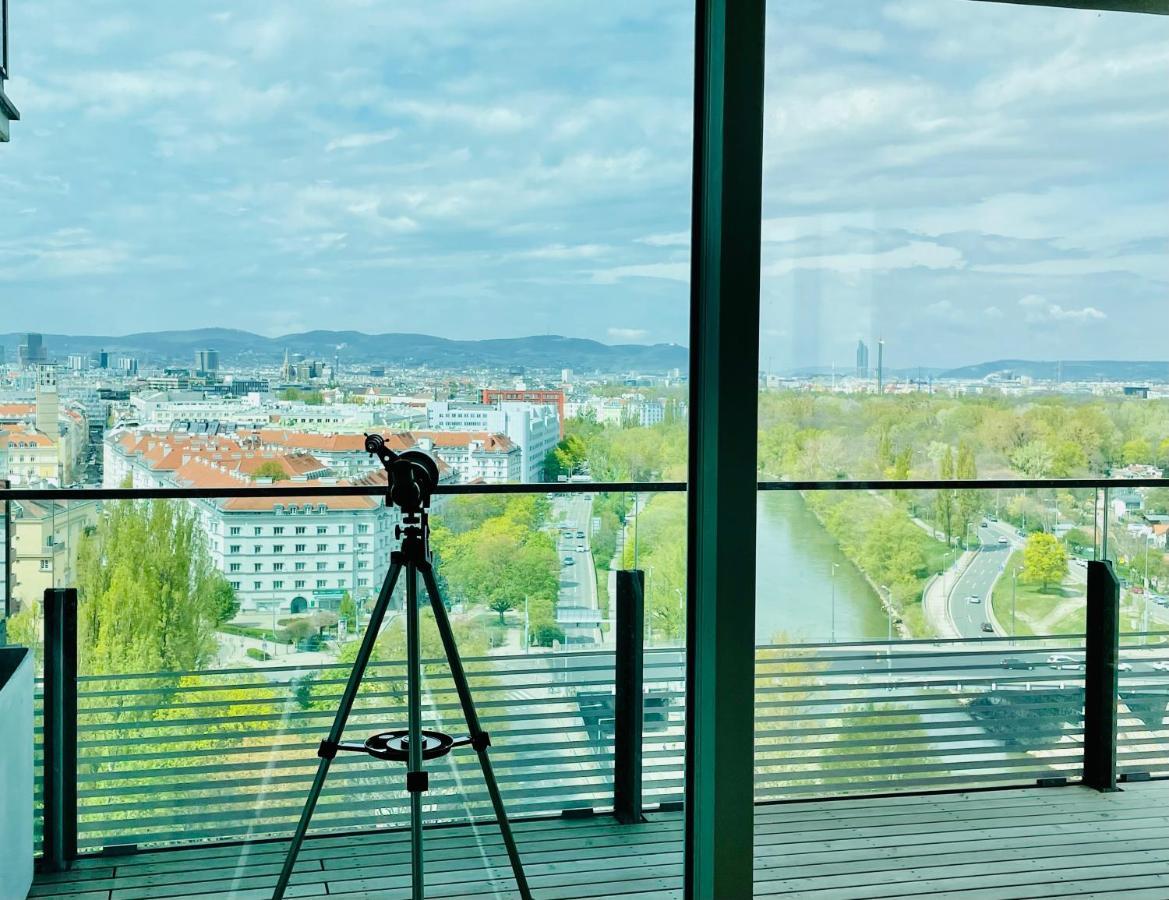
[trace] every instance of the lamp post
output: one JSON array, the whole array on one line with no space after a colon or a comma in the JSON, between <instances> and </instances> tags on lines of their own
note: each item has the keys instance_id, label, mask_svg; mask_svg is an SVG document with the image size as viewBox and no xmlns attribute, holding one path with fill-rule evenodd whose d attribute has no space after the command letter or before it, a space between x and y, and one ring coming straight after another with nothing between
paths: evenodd
<instances>
[{"instance_id":1,"label":"lamp post","mask_svg":"<svg viewBox=\"0 0 1169 900\"><path fill-rule=\"evenodd\" d=\"M529 597L525 594L524 601L524 628L523 637L525 654L530 653L530 629L529 606Z\"/></svg>"},{"instance_id":2,"label":"lamp post","mask_svg":"<svg viewBox=\"0 0 1169 900\"><path fill-rule=\"evenodd\" d=\"M1146 635L1149 631L1149 617L1150 613L1149 604L1149 592L1150 594L1148 567L1149 567L1149 556L1152 533L1146 535L1145 569L1144 576L1144 601L1143 624L1142 630Z\"/></svg>"},{"instance_id":3,"label":"lamp post","mask_svg":"<svg viewBox=\"0 0 1169 900\"><path fill-rule=\"evenodd\" d=\"M1012 604L1011 631L1012 645L1014 645L1016 634L1016 607L1017 577L1020 569L1017 567L1012 570Z\"/></svg>"},{"instance_id":4,"label":"lamp post","mask_svg":"<svg viewBox=\"0 0 1169 900\"><path fill-rule=\"evenodd\" d=\"M833 563L831 567L831 600L830 639L831 643L836 643L836 618L835 613L836 591L835 580L836 574L839 564Z\"/></svg>"},{"instance_id":5,"label":"lamp post","mask_svg":"<svg viewBox=\"0 0 1169 900\"><path fill-rule=\"evenodd\" d=\"M887 663L887 690L892 692L891 669L892 617L892 602L891 589L886 585L880 585L879 589L884 591L886 595L886 607L888 628L887 633L887 647L886 651Z\"/></svg>"},{"instance_id":6,"label":"lamp post","mask_svg":"<svg viewBox=\"0 0 1169 900\"><path fill-rule=\"evenodd\" d=\"M675 587L673 589L678 598L680 617L680 623L682 627L683 634L685 630L685 596L683 590L680 588Z\"/></svg>"}]
</instances>

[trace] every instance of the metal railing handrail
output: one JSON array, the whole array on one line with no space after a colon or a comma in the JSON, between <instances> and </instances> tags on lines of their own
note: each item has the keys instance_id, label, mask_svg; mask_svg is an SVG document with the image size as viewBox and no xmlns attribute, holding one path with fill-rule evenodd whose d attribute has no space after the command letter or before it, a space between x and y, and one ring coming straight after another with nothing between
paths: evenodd
<instances>
[{"instance_id":1,"label":"metal railing handrail","mask_svg":"<svg viewBox=\"0 0 1169 900\"><path fill-rule=\"evenodd\" d=\"M163 487L154 488L0 488L0 502L29 500L216 499L238 498L380 496L386 492L384 486L307 483L297 485L196 488ZM1066 479L1022 479L838 480L770 480L757 482L758 491L895 491L918 490L987 490L1169 488L1169 478L1145 479L1070 478ZM598 482L438 485L433 493L438 496L579 493L674 493L687 491L687 483L679 481L651 482L623 481L619 482Z\"/></svg>"}]
</instances>

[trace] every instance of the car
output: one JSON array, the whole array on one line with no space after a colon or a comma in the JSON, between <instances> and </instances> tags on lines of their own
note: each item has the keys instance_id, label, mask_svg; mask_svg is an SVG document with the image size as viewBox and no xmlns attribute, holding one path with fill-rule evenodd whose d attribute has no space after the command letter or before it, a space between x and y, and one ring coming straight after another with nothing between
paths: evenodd
<instances>
[{"instance_id":1,"label":"car","mask_svg":"<svg viewBox=\"0 0 1169 900\"><path fill-rule=\"evenodd\" d=\"M1169 672L1169 660L1156 661L1152 666L1153 670L1161 672Z\"/></svg>"},{"instance_id":2,"label":"car","mask_svg":"<svg viewBox=\"0 0 1169 900\"><path fill-rule=\"evenodd\" d=\"M993 633L994 629L990 622L983 622L980 627L982 632L989 633Z\"/></svg>"},{"instance_id":3,"label":"car","mask_svg":"<svg viewBox=\"0 0 1169 900\"><path fill-rule=\"evenodd\" d=\"M985 528L990 526L989 525L988 521L984 519L981 523L981 527Z\"/></svg>"},{"instance_id":4,"label":"car","mask_svg":"<svg viewBox=\"0 0 1169 900\"><path fill-rule=\"evenodd\" d=\"M1133 667L1132 664L1125 662L1119 662L1117 665L1118 670L1123 672L1132 671Z\"/></svg>"},{"instance_id":5,"label":"car","mask_svg":"<svg viewBox=\"0 0 1169 900\"><path fill-rule=\"evenodd\" d=\"M1153 598L1155 604L1165 607L1169 607L1169 597L1157 596Z\"/></svg>"},{"instance_id":6,"label":"car","mask_svg":"<svg viewBox=\"0 0 1169 900\"><path fill-rule=\"evenodd\" d=\"M565 566L575 565L575 559L570 556L565 556L562 561Z\"/></svg>"},{"instance_id":7,"label":"car","mask_svg":"<svg viewBox=\"0 0 1169 900\"><path fill-rule=\"evenodd\" d=\"M580 553L586 552L587 548L584 544L578 544L576 547L576 551Z\"/></svg>"},{"instance_id":8,"label":"car","mask_svg":"<svg viewBox=\"0 0 1169 900\"><path fill-rule=\"evenodd\" d=\"M982 602L980 597L972 594L967 597L967 603L977 604Z\"/></svg>"},{"instance_id":9,"label":"car","mask_svg":"<svg viewBox=\"0 0 1169 900\"><path fill-rule=\"evenodd\" d=\"M1017 658L1005 658L1001 660L1001 668L1016 670L1032 670L1036 667L1033 662Z\"/></svg>"},{"instance_id":10,"label":"car","mask_svg":"<svg viewBox=\"0 0 1169 900\"><path fill-rule=\"evenodd\" d=\"M1067 663L1074 663L1077 661L1074 657L1064 654L1053 654L1048 657L1046 661L1049 666L1059 667Z\"/></svg>"},{"instance_id":11,"label":"car","mask_svg":"<svg viewBox=\"0 0 1169 900\"><path fill-rule=\"evenodd\" d=\"M582 531L577 530L576 534L576 538L583 540L585 537L585 533Z\"/></svg>"},{"instance_id":12,"label":"car","mask_svg":"<svg viewBox=\"0 0 1169 900\"><path fill-rule=\"evenodd\" d=\"M1005 537L1000 536L997 540L997 543L1000 544L1004 545L1008 543L1008 539Z\"/></svg>"}]
</instances>

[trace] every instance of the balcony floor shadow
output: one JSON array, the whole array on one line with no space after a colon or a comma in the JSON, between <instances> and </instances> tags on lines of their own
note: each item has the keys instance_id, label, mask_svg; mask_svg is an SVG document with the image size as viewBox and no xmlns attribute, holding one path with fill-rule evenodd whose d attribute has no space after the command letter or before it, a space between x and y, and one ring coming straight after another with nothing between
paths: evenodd
<instances>
[{"instance_id":1,"label":"balcony floor shadow","mask_svg":"<svg viewBox=\"0 0 1169 900\"><path fill-rule=\"evenodd\" d=\"M1079 786L785 803L756 807L756 895L830 900L917 897L1020 898L1093 896L1132 899L1169 897L1169 780L1127 784L1122 792L1104 795ZM535 898L681 898L682 816L676 812L650 813L645 824L621 827L608 818L533 820L517 823L517 833ZM268 898L284 853L282 841L143 852L129 856L85 858L68 873L38 876L29 897L77 900L144 900L148 898ZM408 835L400 830L313 838L306 842L287 896L299 898L409 898ZM432 828L427 833L427 898L511 898L515 893L496 828L485 825Z\"/></svg>"}]
</instances>

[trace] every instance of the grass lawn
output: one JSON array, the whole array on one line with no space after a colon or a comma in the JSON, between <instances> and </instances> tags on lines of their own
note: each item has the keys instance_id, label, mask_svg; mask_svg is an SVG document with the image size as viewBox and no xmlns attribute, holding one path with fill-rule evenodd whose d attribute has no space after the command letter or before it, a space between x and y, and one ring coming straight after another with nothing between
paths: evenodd
<instances>
[{"instance_id":1,"label":"grass lawn","mask_svg":"<svg viewBox=\"0 0 1169 900\"><path fill-rule=\"evenodd\" d=\"M1015 599L1016 627L1018 635L1083 633L1084 627L1084 586L1066 582L1060 586L1050 585L1046 591L1039 585L1018 580ZM1022 551L1014 551L1003 574L995 584L992 600L995 615L1001 625L1010 633L1012 618L1012 580L1009 573L1023 564ZM1067 601L1079 599L1078 607L1068 609L1054 620L1049 619L1059 606Z\"/></svg>"}]
</instances>

